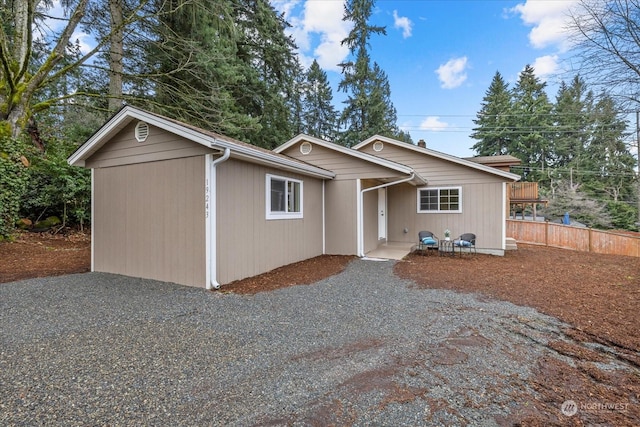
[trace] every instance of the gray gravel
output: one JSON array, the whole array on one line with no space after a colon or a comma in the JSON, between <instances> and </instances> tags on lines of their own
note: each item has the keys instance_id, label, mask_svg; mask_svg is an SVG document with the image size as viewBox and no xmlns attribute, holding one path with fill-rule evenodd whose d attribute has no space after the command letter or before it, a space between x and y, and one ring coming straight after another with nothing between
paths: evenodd
<instances>
[{"instance_id":1,"label":"gray gravel","mask_svg":"<svg viewBox=\"0 0 640 427\"><path fill-rule=\"evenodd\" d=\"M532 309L443 290L420 290L392 275L393 262L352 261L345 272L312 285L291 287L252 296L217 293L159 282L98 273L31 280L0 285L0 425L154 425L346 425L496 425L502 418L521 410L535 395L527 383L537 359L551 351L543 344L561 335L559 322Z\"/></svg>"}]
</instances>

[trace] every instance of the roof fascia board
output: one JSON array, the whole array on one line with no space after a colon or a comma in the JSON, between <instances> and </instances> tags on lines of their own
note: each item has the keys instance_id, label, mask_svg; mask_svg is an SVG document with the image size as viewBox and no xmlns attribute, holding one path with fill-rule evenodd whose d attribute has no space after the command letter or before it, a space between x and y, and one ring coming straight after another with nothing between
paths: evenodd
<instances>
[{"instance_id":1,"label":"roof fascia board","mask_svg":"<svg viewBox=\"0 0 640 427\"><path fill-rule=\"evenodd\" d=\"M279 153L302 141L306 141L311 142L332 150L340 152L349 156L355 157L365 161L379 165L402 173L409 174L414 173L413 169L405 165L389 160L342 146L314 137L302 134L301 134L274 149L274 152Z\"/></svg>"},{"instance_id":2,"label":"roof fascia board","mask_svg":"<svg viewBox=\"0 0 640 427\"><path fill-rule=\"evenodd\" d=\"M86 158L102 146L100 142L107 138L113 130L119 130L119 126L124 122L130 119L137 119L202 145L209 148L228 148L232 150L233 157L254 161L259 160L263 163L279 167L285 167L291 170L323 178L335 178L335 173L311 165L301 164L296 161L286 159L236 144L232 142L201 133L196 130L185 127L176 122L170 121L151 113L130 106L126 106L117 113L67 160L72 165L83 166Z\"/></svg>"},{"instance_id":3,"label":"roof fascia board","mask_svg":"<svg viewBox=\"0 0 640 427\"><path fill-rule=\"evenodd\" d=\"M485 172L515 181L518 181L522 178L518 175L487 166L444 153L439 152L431 149L418 147L412 144L407 143L390 138L378 135L375 135L353 147L354 150L358 150L367 145L377 140L397 146L423 154L427 154L440 159L445 160Z\"/></svg>"}]
</instances>

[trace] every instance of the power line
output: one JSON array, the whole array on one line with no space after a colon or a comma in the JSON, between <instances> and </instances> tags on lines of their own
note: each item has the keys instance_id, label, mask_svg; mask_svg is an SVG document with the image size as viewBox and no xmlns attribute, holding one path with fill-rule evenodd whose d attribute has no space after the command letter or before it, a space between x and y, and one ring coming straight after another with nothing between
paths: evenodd
<instances>
[{"instance_id":1,"label":"power line","mask_svg":"<svg viewBox=\"0 0 640 427\"><path fill-rule=\"evenodd\" d=\"M512 166L511 169L520 170L524 172L531 172L531 171L548 173L548 171L563 172L568 174L572 173L576 176L584 175L603 176L614 176L629 177L633 178L637 175L633 172L606 172L595 170L590 170L580 169L573 167L549 167L543 168L539 166L523 165L519 165L517 166Z\"/></svg>"}]
</instances>

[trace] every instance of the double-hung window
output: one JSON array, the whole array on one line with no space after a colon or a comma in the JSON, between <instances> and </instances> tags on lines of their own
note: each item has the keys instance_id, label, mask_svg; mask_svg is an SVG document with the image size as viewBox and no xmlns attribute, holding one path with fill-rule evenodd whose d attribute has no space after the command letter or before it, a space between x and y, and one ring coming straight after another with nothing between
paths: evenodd
<instances>
[{"instance_id":1,"label":"double-hung window","mask_svg":"<svg viewBox=\"0 0 640 427\"><path fill-rule=\"evenodd\" d=\"M303 181L274 175L266 174L266 219L294 219L303 218Z\"/></svg>"},{"instance_id":2,"label":"double-hung window","mask_svg":"<svg viewBox=\"0 0 640 427\"><path fill-rule=\"evenodd\" d=\"M441 188L424 188L418 189L417 208L418 213L462 213L462 194L461 187L443 187Z\"/></svg>"}]
</instances>

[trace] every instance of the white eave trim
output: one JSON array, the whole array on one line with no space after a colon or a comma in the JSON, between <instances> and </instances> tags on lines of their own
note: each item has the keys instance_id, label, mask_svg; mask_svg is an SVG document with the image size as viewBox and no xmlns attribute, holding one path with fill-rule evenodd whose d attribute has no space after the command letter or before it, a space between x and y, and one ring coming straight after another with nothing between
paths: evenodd
<instances>
[{"instance_id":1,"label":"white eave trim","mask_svg":"<svg viewBox=\"0 0 640 427\"><path fill-rule=\"evenodd\" d=\"M333 143L314 137L302 134L301 134L272 150L276 153L281 153L294 145L303 141L307 141L338 152L396 171L405 174L409 175L416 172L413 169L407 166L384 158L365 153Z\"/></svg>"},{"instance_id":2,"label":"white eave trim","mask_svg":"<svg viewBox=\"0 0 640 427\"><path fill-rule=\"evenodd\" d=\"M108 139L110 135L121 130L123 126L129 123L132 119L137 119L209 148L230 149L232 153L232 157L265 164L290 171L325 179L332 179L336 176L333 172L294 160L283 157L211 136L148 112L129 106L125 106L117 113L68 158L68 163L75 166L84 166L86 159L100 148Z\"/></svg>"},{"instance_id":3,"label":"white eave trim","mask_svg":"<svg viewBox=\"0 0 640 427\"><path fill-rule=\"evenodd\" d=\"M474 169L502 177L514 181L520 181L521 176L477 163L458 157L426 148L419 147L415 145L378 135L374 135L366 140L354 146L353 149L358 150L367 145L375 141L381 141L393 145L437 158L455 163Z\"/></svg>"}]
</instances>

